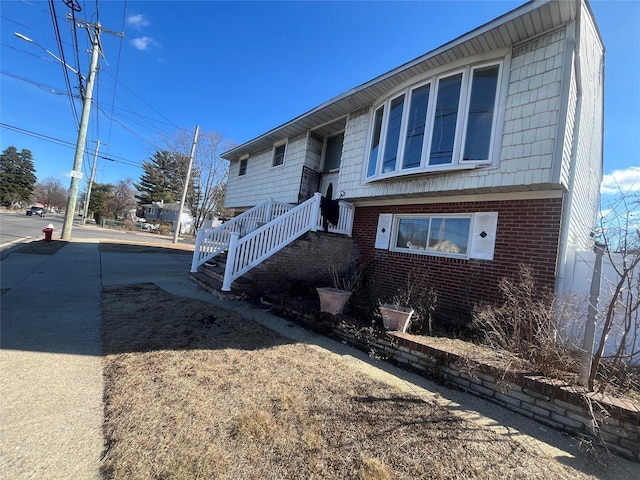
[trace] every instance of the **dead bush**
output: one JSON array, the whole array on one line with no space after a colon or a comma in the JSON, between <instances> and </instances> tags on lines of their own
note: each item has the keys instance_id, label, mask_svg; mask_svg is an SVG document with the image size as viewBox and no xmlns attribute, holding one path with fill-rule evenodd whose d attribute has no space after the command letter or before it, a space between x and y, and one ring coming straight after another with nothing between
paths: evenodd
<instances>
[{"instance_id":1,"label":"dead bush","mask_svg":"<svg viewBox=\"0 0 640 480\"><path fill-rule=\"evenodd\" d=\"M504 278L500 281L499 288L503 298L503 304L498 306L488 304L475 307L473 313L472 328L480 332L482 342L494 348L512 353L529 364L529 368L533 368L543 374L557 377L578 371L579 357L570 346L573 342L563 336L566 313L568 309L560 304L553 292L536 284L531 267L527 265L520 265L518 278Z\"/></svg>"}]
</instances>

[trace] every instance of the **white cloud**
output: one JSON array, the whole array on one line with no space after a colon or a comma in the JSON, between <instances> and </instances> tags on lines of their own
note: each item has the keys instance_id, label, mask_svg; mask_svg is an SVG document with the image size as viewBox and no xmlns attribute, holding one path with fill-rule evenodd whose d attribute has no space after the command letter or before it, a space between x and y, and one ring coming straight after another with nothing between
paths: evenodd
<instances>
[{"instance_id":1,"label":"white cloud","mask_svg":"<svg viewBox=\"0 0 640 480\"><path fill-rule=\"evenodd\" d=\"M640 192L640 167L630 167L623 170L615 170L610 174L604 175L601 187L601 194L614 194L634 192Z\"/></svg>"},{"instance_id":2,"label":"white cloud","mask_svg":"<svg viewBox=\"0 0 640 480\"><path fill-rule=\"evenodd\" d=\"M128 17L126 21L127 25L131 26L139 30L143 29L142 28L150 25L150 22L141 14L133 14Z\"/></svg>"},{"instance_id":3,"label":"white cloud","mask_svg":"<svg viewBox=\"0 0 640 480\"><path fill-rule=\"evenodd\" d=\"M137 49L142 51L146 51L158 45L158 44L153 38L144 36L144 37L135 38L131 40L131 44Z\"/></svg>"}]
</instances>

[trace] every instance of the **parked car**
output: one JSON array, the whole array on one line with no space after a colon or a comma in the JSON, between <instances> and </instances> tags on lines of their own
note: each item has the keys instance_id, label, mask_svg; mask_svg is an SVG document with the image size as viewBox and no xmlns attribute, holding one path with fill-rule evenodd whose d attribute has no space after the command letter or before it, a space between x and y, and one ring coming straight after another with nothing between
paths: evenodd
<instances>
[{"instance_id":1,"label":"parked car","mask_svg":"<svg viewBox=\"0 0 640 480\"><path fill-rule=\"evenodd\" d=\"M141 228L142 230L151 231L155 231L159 229L159 225L155 224L147 223L141 223Z\"/></svg>"},{"instance_id":2,"label":"parked car","mask_svg":"<svg viewBox=\"0 0 640 480\"><path fill-rule=\"evenodd\" d=\"M28 210L27 208L26 214L27 216L38 215L41 217L44 217L46 212L44 208L43 207L31 206Z\"/></svg>"}]
</instances>

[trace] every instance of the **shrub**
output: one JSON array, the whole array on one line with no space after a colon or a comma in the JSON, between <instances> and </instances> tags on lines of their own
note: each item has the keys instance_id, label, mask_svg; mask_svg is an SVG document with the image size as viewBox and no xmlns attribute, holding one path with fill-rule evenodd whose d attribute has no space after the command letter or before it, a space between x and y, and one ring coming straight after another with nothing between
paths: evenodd
<instances>
[{"instance_id":1,"label":"shrub","mask_svg":"<svg viewBox=\"0 0 640 480\"><path fill-rule=\"evenodd\" d=\"M162 235L170 235L172 230L172 228L170 224L162 223L159 228L159 233Z\"/></svg>"},{"instance_id":2,"label":"shrub","mask_svg":"<svg viewBox=\"0 0 640 480\"><path fill-rule=\"evenodd\" d=\"M475 306L473 313L472 328L480 331L483 342L491 347L509 352L528 362L541 373L556 376L562 372L577 372L579 359L576 353L569 348L569 344L560 336L563 317L559 312L567 309L561 309L555 295L548 289L537 286L530 266L520 265L518 279L504 278L498 284L504 300L501 306L489 305Z\"/></svg>"}]
</instances>

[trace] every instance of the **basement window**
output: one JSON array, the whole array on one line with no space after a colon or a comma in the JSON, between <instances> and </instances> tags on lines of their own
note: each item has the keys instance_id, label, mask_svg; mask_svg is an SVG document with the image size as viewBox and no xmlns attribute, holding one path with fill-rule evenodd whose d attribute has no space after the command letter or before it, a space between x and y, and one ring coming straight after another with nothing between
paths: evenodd
<instances>
[{"instance_id":1,"label":"basement window","mask_svg":"<svg viewBox=\"0 0 640 480\"><path fill-rule=\"evenodd\" d=\"M376 240L376 248L388 249L392 251L425 255L468 259L471 258L493 260L498 216L497 212L479 212L464 214L403 214L399 215L381 214L379 219Z\"/></svg>"}]
</instances>

